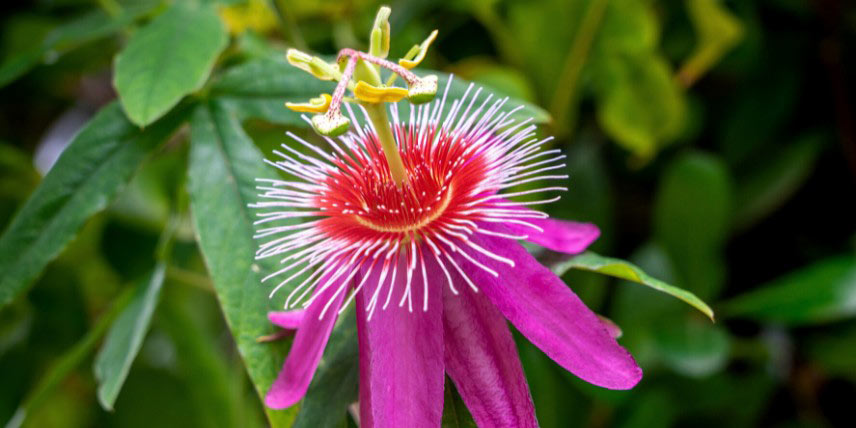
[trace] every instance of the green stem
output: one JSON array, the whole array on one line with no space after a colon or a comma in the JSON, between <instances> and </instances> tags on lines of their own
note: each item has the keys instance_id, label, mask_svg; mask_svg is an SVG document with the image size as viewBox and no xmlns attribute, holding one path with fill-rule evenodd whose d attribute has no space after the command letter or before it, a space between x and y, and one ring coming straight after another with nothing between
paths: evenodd
<instances>
[{"instance_id":1,"label":"green stem","mask_svg":"<svg viewBox=\"0 0 856 428\"><path fill-rule=\"evenodd\" d=\"M569 130L575 118L565 120L575 99L581 73L587 59L588 54L606 10L608 0L593 0L587 9L581 21L579 29L570 49L557 84L550 111L556 123L556 134L561 135Z\"/></svg>"},{"instance_id":2,"label":"green stem","mask_svg":"<svg viewBox=\"0 0 856 428\"><path fill-rule=\"evenodd\" d=\"M209 277L199 273L174 266L168 266L166 273L167 279L200 289L207 292L212 293L214 292L214 287Z\"/></svg>"},{"instance_id":3,"label":"green stem","mask_svg":"<svg viewBox=\"0 0 856 428\"><path fill-rule=\"evenodd\" d=\"M523 67L525 64L525 59L523 54L519 48L519 43L515 38L514 34L505 24L501 18L494 10L493 2L475 2L476 4L472 11L476 19L487 29L502 57L509 63L516 67Z\"/></svg>"},{"instance_id":4,"label":"green stem","mask_svg":"<svg viewBox=\"0 0 856 428\"><path fill-rule=\"evenodd\" d=\"M396 144L385 106L385 103L360 103L365 109L376 131L387 161L393 181L400 188L407 179L406 169ZM380 76L372 66L364 61L359 60L354 75L356 81L362 80L374 86L380 86L382 83Z\"/></svg>"},{"instance_id":5,"label":"green stem","mask_svg":"<svg viewBox=\"0 0 856 428\"><path fill-rule=\"evenodd\" d=\"M283 30L288 36L294 47L301 50L305 51L309 49L293 15L291 13L290 9L280 4L280 1L285 2L282 0L270 0L277 14L278 19Z\"/></svg>"},{"instance_id":6,"label":"green stem","mask_svg":"<svg viewBox=\"0 0 856 428\"><path fill-rule=\"evenodd\" d=\"M122 8L120 4L115 0L96 0L100 7L108 14L112 17L116 17L122 12Z\"/></svg>"},{"instance_id":7,"label":"green stem","mask_svg":"<svg viewBox=\"0 0 856 428\"><path fill-rule=\"evenodd\" d=\"M396 144L385 107L385 104L381 103L376 104L372 103L362 103L361 105L365 108L372 123L376 131L383 150L394 182L399 188L406 181L407 177L403 161Z\"/></svg>"}]
</instances>

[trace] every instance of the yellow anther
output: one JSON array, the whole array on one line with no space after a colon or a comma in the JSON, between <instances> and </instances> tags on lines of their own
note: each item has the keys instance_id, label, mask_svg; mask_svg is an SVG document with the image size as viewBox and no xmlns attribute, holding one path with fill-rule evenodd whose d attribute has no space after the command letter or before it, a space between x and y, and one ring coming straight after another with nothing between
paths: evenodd
<instances>
[{"instance_id":1,"label":"yellow anther","mask_svg":"<svg viewBox=\"0 0 856 428\"><path fill-rule=\"evenodd\" d=\"M389 52L390 40L390 25L388 19L391 13L391 9L387 6L383 6L378 11L370 36L370 48L369 53L374 56L381 58L386 58Z\"/></svg>"},{"instance_id":2,"label":"yellow anther","mask_svg":"<svg viewBox=\"0 0 856 428\"><path fill-rule=\"evenodd\" d=\"M336 114L330 114L329 112L326 114L319 114L312 117L311 122L313 127L320 135L328 137L336 137L344 134L349 130L350 120L337 112Z\"/></svg>"},{"instance_id":3,"label":"yellow anther","mask_svg":"<svg viewBox=\"0 0 856 428\"><path fill-rule=\"evenodd\" d=\"M319 97L311 99L308 103L293 103L287 102L285 103L286 107L296 112L313 113L325 113L329 108L332 99L331 95L324 93Z\"/></svg>"},{"instance_id":4,"label":"yellow anther","mask_svg":"<svg viewBox=\"0 0 856 428\"><path fill-rule=\"evenodd\" d=\"M321 80L337 80L342 76L336 66L327 63L321 59L310 55L296 49L288 49L286 57L290 64L311 74Z\"/></svg>"},{"instance_id":5,"label":"yellow anther","mask_svg":"<svg viewBox=\"0 0 856 428\"><path fill-rule=\"evenodd\" d=\"M392 87L378 88L363 81L359 81L353 91L357 99L364 102L372 103L395 102L399 101L408 96L409 92L406 88Z\"/></svg>"},{"instance_id":6,"label":"yellow anther","mask_svg":"<svg viewBox=\"0 0 856 428\"><path fill-rule=\"evenodd\" d=\"M408 96L409 101L414 104L423 104L432 101L437 92L438 84L438 79L436 75L430 75L419 79L415 82L409 85Z\"/></svg>"},{"instance_id":7,"label":"yellow anther","mask_svg":"<svg viewBox=\"0 0 856 428\"><path fill-rule=\"evenodd\" d=\"M400 59L398 63L403 67L409 69L414 68L419 65L426 55L428 49L435 39L438 33L438 30L434 30L422 43L421 45L415 46L410 50L418 49L418 53L416 53L416 57L411 60L405 59Z\"/></svg>"}]
</instances>

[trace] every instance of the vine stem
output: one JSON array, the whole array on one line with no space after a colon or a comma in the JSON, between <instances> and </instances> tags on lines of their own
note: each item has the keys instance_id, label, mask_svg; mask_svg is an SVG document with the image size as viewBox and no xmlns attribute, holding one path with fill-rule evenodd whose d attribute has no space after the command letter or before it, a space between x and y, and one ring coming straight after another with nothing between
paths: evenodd
<instances>
[{"instance_id":1,"label":"vine stem","mask_svg":"<svg viewBox=\"0 0 856 428\"><path fill-rule=\"evenodd\" d=\"M120 4L115 0L97 0L97 2L102 9L109 15L114 18L118 16L122 12L122 8Z\"/></svg>"},{"instance_id":2,"label":"vine stem","mask_svg":"<svg viewBox=\"0 0 856 428\"><path fill-rule=\"evenodd\" d=\"M556 134L561 135L569 129L568 123L575 120L564 121L575 99L581 73L586 61L588 54L606 10L608 0L593 0L585 12L564 64L560 77L557 84L550 111L556 123Z\"/></svg>"}]
</instances>

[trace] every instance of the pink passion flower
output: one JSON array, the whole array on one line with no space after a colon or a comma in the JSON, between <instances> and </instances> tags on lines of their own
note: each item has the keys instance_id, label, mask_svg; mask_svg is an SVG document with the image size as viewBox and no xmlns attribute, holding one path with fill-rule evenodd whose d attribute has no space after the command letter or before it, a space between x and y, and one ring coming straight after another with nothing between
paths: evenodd
<instances>
[{"instance_id":1,"label":"pink passion flower","mask_svg":"<svg viewBox=\"0 0 856 428\"><path fill-rule=\"evenodd\" d=\"M442 96L431 104L438 87L436 76L419 77L408 70L418 64L437 32L396 64L385 59L389 44L388 8L381 8L372 33L369 54L344 48L335 65L297 51L289 51L288 61L322 79L340 81L335 92L289 108L318 114L307 120L324 138L329 148L321 148L289 133L302 148L283 145L278 160L268 162L290 177L285 180L260 179L256 238L261 242L256 258L280 257L282 267L263 279L279 281L271 296L287 284L291 289L284 306L303 309L268 314L273 323L297 331L284 366L267 394L265 404L276 409L292 406L304 397L339 314L352 303L356 306L360 377L359 418L361 427L431 427L441 425L446 373L451 378L479 427L537 427L533 404L507 320L554 361L587 382L610 389L630 389L643 375L631 355L615 341L608 328L562 281L518 243L522 239L569 255L583 251L600 233L594 225L557 220L527 207L557 201L559 197L515 203L507 198L565 190L561 150L542 148L550 139L537 139L532 120L516 121L518 108L506 108L507 99L497 99L470 86L460 99L447 99L451 78ZM351 90L361 109L356 112L346 103L348 118L340 110L346 88ZM395 73L385 86L379 76L383 68ZM396 102L406 97L413 105L400 111ZM397 76L405 80L408 89L391 86Z\"/></svg>"},{"instance_id":2,"label":"pink passion flower","mask_svg":"<svg viewBox=\"0 0 856 428\"><path fill-rule=\"evenodd\" d=\"M273 165L296 178L292 181L266 179L261 191L258 237L266 239L257 255L262 258L288 254L281 262L286 266L265 278L283 277L280 287L314 269L287 297L288 308L302 302L306 311L271 313L273 323L297 330L289 356L265 400L270 408L286 408L298 402L307 391L339 312L354 299L356 306L359 340L361 426L397 427L440 426L445 374L449 374L479 426L537 426L532 400L506 319L553 360L587 382L610 389L630 389L641 379L642 372L628 352L618 345L605 326L558 277L542 265L517 242L524 239L550 249L571 254L582 252L600 233L594 225L551 219L524 206L558 199L515 203L506 198L532 193L564 190L553 185L505 194L501 191L538 180L564 180L566 176L548 174L563 167L561 151L541 149L546 140L534 137L535 125L510 118L516 109L503 110L506 101L483 97L471 87L461 99L454 100L447 114L442 114L447 95L432 104L411 108L406 122L401 121L396 103L391 105L392 127L409 178L401 188L394 183L375 131L369 124L337 139L325 138L332 151L328 153L292 134L292 138L317 156L308 156L286 145ZM303 223L267 226L275 221L300 217L313 218ZM348 108L353 123L358 123L354 111Z\"/></svg>"}]
</instances>

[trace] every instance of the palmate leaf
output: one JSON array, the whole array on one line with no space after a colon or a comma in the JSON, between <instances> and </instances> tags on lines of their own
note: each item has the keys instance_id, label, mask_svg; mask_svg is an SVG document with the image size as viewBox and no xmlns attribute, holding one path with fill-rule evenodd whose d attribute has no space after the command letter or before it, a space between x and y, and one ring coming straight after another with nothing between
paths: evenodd
<instances>
[{"instance_id":1,"label":"palmate leaf","mask_svg":"<svg viewBox=\"0 0 856 428\"><path fill-rule=\"evenodd\" d=\"M118 104L112 103L97 114L71 142L39 186L17 214L0 239L0 308L9 303L31 283L47 264L56 257L74 236L88 218L103 209L108 203L129 180L152 149L170 135L184 119L184 110L179 110L142 131L126 120Z\"/></svg>"},{"instance_id":2,"label":"palmate leaf","mask_svg":"<svg viewBox=\"0 0 856 428\"><path fill-rule=\"evenodd\" d=\"M568 260L553 266L553 272L560 276L570 269L577 269L590 271L632 281L649 287L677 298L691 305L706 315L712 320L714 319L713 311L707 304L690 292L666 283L650 276L644 272L638 267L628 262L619 259L604 257L590 251L587 251Z\"/></svg>"},{"instance_id":3,"label":"palmate leaf","mask_svg":"<svg viewBox=\"0 0 856 428\"><path fill-rule=\"evenodd\" d=\"M275 330L267 318L267 312L278 309L268 297L268 289L260 284L261 271L270 272L254 260L256 245L253 225L254 215L247 206L255 200L256 178L276 178L276 174L264 163L261 154L241 128L237 118L218 102L213 102L197 107L191 122L191 143L188 186L193 220L199 244L221 307L250 377L259 395L263 397L275 379L285 358L285 351L270 344L257 343L257 338L271 333ZM280 411L265 409L273 427L289 426L295 415L295 409Z\"/></svg>"},{"instance_id":4,"label":"palmate leaf","mask_svg":"<svg viewBox=\"0 0 856 428\"><path fill-rule=\"evenodd\" d=\"M96 358L94 366L95 376L99 384L98 391L98 399L103 408L111 411L134 360L141 347L149 327L155 308L158 303L165 276L165 265L159 264L139 285L129 305L123 311L112 325L103 345Z\"/></svg>"},{"instance_id":5,"label":"palmate leaf","mask_svg":"<svg viewBox=\"0 0 856 428\"><path fill-rule=\"evenodd\" d=\"M148 125L162 116L179 102L186 95L202 87L210 73L219 54L225 48L228 38L226 31L213 7L191 5L187 2L176 2L173 6L135 34L116 58L114 84L123 108L132 122L142 127Z\"/></svg>"}]
</instances>

